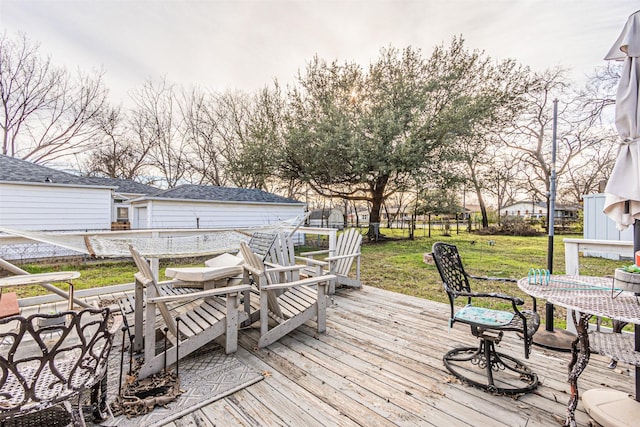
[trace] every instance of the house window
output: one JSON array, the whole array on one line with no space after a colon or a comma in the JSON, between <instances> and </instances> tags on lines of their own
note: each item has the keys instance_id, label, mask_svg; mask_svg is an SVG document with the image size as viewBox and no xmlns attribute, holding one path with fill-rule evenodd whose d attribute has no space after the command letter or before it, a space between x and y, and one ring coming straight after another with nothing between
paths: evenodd
<instances>
[{"instance_id":1,"label":"house window","mask_svg":"<svg viewBox=\"0 0 640 427\"><path fill-rule=\"evenodd\" d=\"M126 207L118 207L117 210L117 222L129 222L129 209Z\"/></svg>"}]
</instances>

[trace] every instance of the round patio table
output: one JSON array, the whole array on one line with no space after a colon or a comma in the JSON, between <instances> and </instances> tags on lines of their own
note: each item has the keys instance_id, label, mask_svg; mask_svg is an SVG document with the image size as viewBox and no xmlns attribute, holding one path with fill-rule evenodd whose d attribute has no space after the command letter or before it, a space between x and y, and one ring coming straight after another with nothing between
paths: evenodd
<instances>
[{"instance_id":1,"label":"round patio table","mask_svg":"<svg viewBox=\"0 0 640 427\"><path fill-rule=\"evenodd\" d=\"M12 286L43 284L55 282L67 282L76 278L80 277L80 273L75 271L65 271L61 272L57 272L43 273L18 275L0 278L0 288Z\"/></svg>"},{"instance_id":2,"label":"round patio table","mask_svg":"<svg viewBox=\"0 0 640 427\"><path fill-rule=\"evenodd\" d=\"M634 324L640 324L640 302L633 293L623 292L614 288L612 277L601 277L562 275L553 275L546 277L542 276L521 278L518 282L518 287L532 297L544 299L553 304L573 310L573 319L577 332L577 337L572 346L572 358L568 366L571 394L567 407L567 415L564 426L575 426L575 411L579 396L577 381L579 376L587 366L591 351L600 353L624 362L640 367L640 352L635 351L634 338L621 334L588 332L588 321L593 316L605 317ZM625 393L607 389L605 393L600 389L586 391L582 398L584 407L596 421L605 426L616 425L635 425L640 417L640 403Z\"/></svg>"},{"instance_id":3,"label":"round patio table","mask_svg":"<svg viewBox=\"0 0 640 427\"><path fill-rule=\"evenodd\" d=\"M70 281L77 278L82 274L76 271L62 271L60 272L55 272L31 274L18 275L0 278L0 298L1 298L4 287L31 285L39 284L49 291L53 291L59 295L68 299L68 306L69 310L72 310L74 305L73 286ZM56 282L65 282L69 284L69 293L59 290L50 284ZM82 306L89 306L80 301Z\"/></svg>"}]
</instances>

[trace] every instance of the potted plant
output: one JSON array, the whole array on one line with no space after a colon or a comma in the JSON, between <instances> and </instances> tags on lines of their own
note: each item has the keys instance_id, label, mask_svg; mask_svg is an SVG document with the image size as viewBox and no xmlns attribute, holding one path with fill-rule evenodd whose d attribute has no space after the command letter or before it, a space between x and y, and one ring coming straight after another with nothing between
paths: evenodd
<instances>
[{"instance_id":1,"label":"potted plant","mask_svg":"<svg viewBox=\"0 0 640 427\"><path fill-rule=\"evenodd\" d=\"M628 291L636 293L640 293L640 266L634 264L632 265L623 267L615 270L614 279L614 287L621 290Z\"/></svg>"}]
</instances>

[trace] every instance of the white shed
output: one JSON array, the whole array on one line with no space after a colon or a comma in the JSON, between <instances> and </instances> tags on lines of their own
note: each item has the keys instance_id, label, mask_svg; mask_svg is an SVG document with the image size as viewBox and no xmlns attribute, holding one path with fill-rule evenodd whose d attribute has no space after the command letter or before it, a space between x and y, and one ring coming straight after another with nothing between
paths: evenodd
<instances>
[{"instance_id":1,"label":"white shed","mask_svg":"<svg viewBox=\"0 0 640 427\"><path fill-rule=\"evenodd\" d=\"M584 207L584 228L583 235L584 239L610 240L619 241L633 241L633 227L629 227L622 231L618 230L614 221L603 213L605 198L605 194L602 193L583 195ZM620 256L616 254L591 254L585 253L585 255L596 256L619 260Z\"/></svg>"},{"instance_id":2,"label":"white shed","mask_svg":"<svg viewBox=\"0 0 640 427\"><path fill-rule=\"evenodd\" d=\"M79 177L22 160L0 155L0 226L13 229L47 231L86 230L110 230L113 187L101 185L88 185Z\"/></svg>"},{"instance_id":3,"label":"white shed","mask_svg":"<svg viewBox=\"0 0 640 427\"><path fill-rule=\"evenodd\" d=\"M113 195L113 204L111 210L111 226L112 230L123 229L129 229L133 213L132 208L129 201L143 196L152 195L162 191L158 188L131 180L103 177L84 177L82 181L88 184L110 186L115 188Z\"/></svg>"},{"instance_id":4,"label":"white shed","mask_svg":"<svg viewBox=\"0 0 640 427\"><path fill-rule=\"evenodd\" d=\"M310 227L323 227L340 229L344 229L344 216L342 211L338 209L334 208L324 208L320 209L316 209L310 212L307 222Z\"/></svg>"},{"instance_id":5,"label":"white shed","mask_svg":"<svg viewBox=\"0 0 640 427\"><path fill-rule=\"evenodd\" d=\"M145 196L131 201L133 212L132 229L157 228L226 228L264 226L304 214L306 205L302 202L254 189L190 185L184 185L150 196Z\"/></svg>"},{"instance_id":6,"label":"white shed","mask_svg":"<svg viewBox=\"0 0 640 427\"><path fill-rule=\"evenodd\" d=\"M0 227L28 231L58 231L111 230L112 196L114 187L87 183L80 177L22 160L0 155ZM7 259L29 259L33 258L78 255L74 251L48 244L35 242L30 244L0 245L0 257Z\"/></svg>"}]
</instances>

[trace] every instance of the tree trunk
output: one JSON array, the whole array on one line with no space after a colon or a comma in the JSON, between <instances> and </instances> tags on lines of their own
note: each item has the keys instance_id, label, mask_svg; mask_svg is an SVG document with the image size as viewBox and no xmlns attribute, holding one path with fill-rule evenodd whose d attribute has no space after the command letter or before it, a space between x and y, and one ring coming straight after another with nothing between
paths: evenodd
<instances>
[{"instance_id":1,"label":"tree trunk","mask_svg":"<svg viewBox=\"0 0 640 427\"><path fill-rule=\"evenodd\" d=\"M480 208L482 217L482 228L484 229L488 228L488 219L486 205L483 199L482 194L481 187L476 179L475 174L473 174L472 179L474 187Z\"/></svg>"},{"instance_id":2,"label":"tree trunk","mask_svg":"<svg viewBox=\"0 0 640 427\"><path fill-rule=\"evenodd\" d=\"M348 226L348 212L349 206L348 201L347 199L343 199L344 207L343 205L344 210L343 217L343 228L347 228Z\"/></svg>"},{"instance_id":3,"label":"tree trunk","mask_svg":"<svg viewBox=\"0 0 640 427\"><path fill-rule=\"evenodd\" d=\"M355 201L352 201L352 205L355 216L355 227L358 228L360 227L358 211L357 212L357 207Z\"/></svg>"},{"instance_id":4,"label":"tree trunk","mask_svg":"<svg viewBox=\"0 0 640 427\"><path fill-rule=\"evenodd\" d=\"M377 241L381 236L379 232L379 229L381 217L381 211L384 201L383 192L385 187L377 186L372 192L372 196L371 203L372 203L369 222L369 229L367 235L370 241Z\"/></svg>"},{"instance_id":5,"label":"tree trunk","mask_svg":"<svg viewBox=\"0 0 640 427\"><path fill-rule=\"evenodd\" d=\"M386 214L387 220L387 228L392 228L392 217L386 204L383 203L383 207Z\"/></svg>"}]
</instances>

